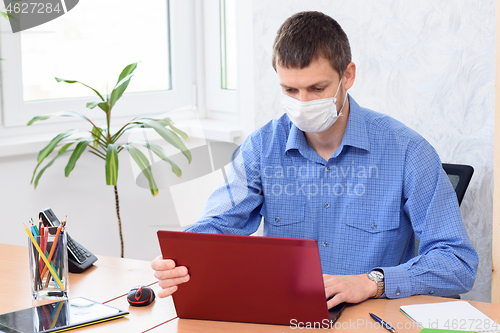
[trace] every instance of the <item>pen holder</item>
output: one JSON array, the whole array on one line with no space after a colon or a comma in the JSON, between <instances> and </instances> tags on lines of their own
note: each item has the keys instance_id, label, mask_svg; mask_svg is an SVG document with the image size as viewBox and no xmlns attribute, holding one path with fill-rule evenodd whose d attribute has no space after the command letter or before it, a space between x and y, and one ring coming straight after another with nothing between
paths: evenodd
<instances>
[{"instance_id":1,"label":"pen holder","mask_svg":"<svg viewBox=\"0 0 500 333\"><path fill-rule=\"evenodd\" d=\"M32 296L33 300L54 299L54 300L68 298L68 269L67 246L67 240L66 233L63 229L55 227L44 227L38 235L28 239L30 272Z\"/></svg>"}]
</instances>

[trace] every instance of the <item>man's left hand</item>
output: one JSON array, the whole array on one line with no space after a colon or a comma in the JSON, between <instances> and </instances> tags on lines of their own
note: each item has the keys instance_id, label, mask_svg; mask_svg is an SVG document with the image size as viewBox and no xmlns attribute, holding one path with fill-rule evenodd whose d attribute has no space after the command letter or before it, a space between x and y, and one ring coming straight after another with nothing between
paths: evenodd
<instances>
[{"instance_id":1,"label":"man's left hand","mask_svg":"<svg viewBox=\"0 0 500 333\"><path fill-rule=\"evenodd\" d=\"M332 296L334 297L327 302L327 304L329 309L343 302L352 303L358 303L376 295L377 291L377 284L368 278L366 272L365 274L355 275L333 275L323 274L323 278L325 287L325 291L327 299Z\"/></svg>"}]
</instances>

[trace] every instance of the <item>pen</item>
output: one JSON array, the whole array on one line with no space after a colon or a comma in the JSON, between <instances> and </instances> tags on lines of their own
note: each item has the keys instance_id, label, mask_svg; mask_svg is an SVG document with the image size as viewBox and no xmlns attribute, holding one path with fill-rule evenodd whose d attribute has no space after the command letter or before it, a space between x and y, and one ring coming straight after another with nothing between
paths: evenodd
<instances>
[{"instance_id":1,"label":"pen","mask_svg":"<svg viewBox=\"0 0 500 333\"><path fill-rule=\"evenodd\" d=\"M369 313L372 318L376 321L381 324L381 326L388 330L389 331L393 333L397 332L395 330L395 329L386 322L374 314L373 313Z\"/></svg>"}]
</instances>

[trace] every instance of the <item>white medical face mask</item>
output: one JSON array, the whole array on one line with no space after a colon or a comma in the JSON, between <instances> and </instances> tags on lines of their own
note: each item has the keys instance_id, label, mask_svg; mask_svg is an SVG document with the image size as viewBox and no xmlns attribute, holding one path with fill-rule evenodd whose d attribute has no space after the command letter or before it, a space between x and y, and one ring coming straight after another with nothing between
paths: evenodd
<instances>
[{"instance_id":1,"label":"white medical face mask","mask_svg":"<svg viewBox=\"0 0 500 333\"><path fill-rule=\"evenodd\" d=\"M347 98L347 93L341 109L337 115L336 104L336 97L339 91L342 78L334 97L304 102L295 99L284 94L282 98L282 107L289 117L292 122L302 131L310 133L320 133L330 128L337 120L342 115L342 111Z\"/></svg>"}]
</instances>

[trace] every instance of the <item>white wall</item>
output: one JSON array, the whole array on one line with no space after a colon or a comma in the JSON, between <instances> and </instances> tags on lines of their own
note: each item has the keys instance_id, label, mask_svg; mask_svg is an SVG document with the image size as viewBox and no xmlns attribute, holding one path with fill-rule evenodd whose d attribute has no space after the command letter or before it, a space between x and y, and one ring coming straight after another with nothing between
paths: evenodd
<instances>
[{"instance_id":1,"label":"white wall","mask_svg":"<svg viewBox=\"0 0 500 333\"><path fill-rule=\"evenodd\" d=\"M271 66L272 43L278 28L286 18L299 11L310 10L322 11L336 19L345 30L350 40L354 61L357 66L357 79L350 93L360 105L393 116L421 134L436 148L443 162L470 164L476 171L460 208L466 228L480 257L479 273L474 288L464 298L489 302L491 290L491 247L493 168L494 118L495 20L495 1L454 0L429 0L409 1L395 0L379 1L357 0L317 1L297 0L278 0L274 1L254 0L254 50L256 127L261 126L270 119L280 116L280 91L277 76Z\"/></svg>"},{"instance_id":2,"label":"white wall","mask_svg":"<svg viewBox=\"0 0 500 333\"><path fill-rule=\"evenodd\" d=\"M84 153L69 177L64 178L64 167L67 161L57 161L45 172L36 190L29 184L32 172L36 164L36 154L0 158L0 198L2 215L0 239L0 243L23 245L27 243L27 237L21 223L26 222L31 218L37 221L38 211L50 206L61 221L67 215L68 216L67 229L70 235L87 248L98 255L120 256L120 248L113 186L105 186L105 177L104 162L89 153ZM159 194L153 198L149 190L136 187L127 152L121 152L120 156L118 187L125 245L125 256L131 258L149 260L160 254L156 236L156 230L179 225L175 209L168 190L160 190Z\"/></svg>"}]
</instances>

